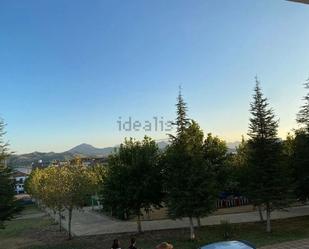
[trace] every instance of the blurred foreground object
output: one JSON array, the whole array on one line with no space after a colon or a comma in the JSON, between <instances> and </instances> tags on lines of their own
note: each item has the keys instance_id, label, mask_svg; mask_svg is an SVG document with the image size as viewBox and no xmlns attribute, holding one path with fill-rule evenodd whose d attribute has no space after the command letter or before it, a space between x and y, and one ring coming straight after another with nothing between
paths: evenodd
<instances>
[{"instance_id":1,"label":"blurred foreground object","mask_svg":"<svg viewBox=\"0 0 309 249\"><path fill-rule=\"evenodd\" d=\"M255 247L248 242L244 241L227 241L223 242L220 242L214 243L207 245L201 247L200 249L255 249Z\"/></svg>"}]
</instances>

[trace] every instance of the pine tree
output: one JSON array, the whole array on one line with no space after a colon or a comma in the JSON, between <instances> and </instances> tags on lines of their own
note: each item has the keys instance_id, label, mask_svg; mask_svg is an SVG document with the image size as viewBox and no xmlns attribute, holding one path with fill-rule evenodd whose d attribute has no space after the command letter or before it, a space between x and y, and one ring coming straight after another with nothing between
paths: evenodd
<instances>
[{"instance_id":1,"label":"pine tree","mask_svg":"<svg viewBox=\"0 0 309 249\"><path fill-rule=\"evenodd\" d=\"M298 114L297 115L297 119L298 124L302 125L306 132L307 133L309 133L309 91L306 96L304 98L305 103L301 108ZM305 89L309 90L309 78L308 78L304 85L305 87Z\"/></svg>"},{"instance_id":2,"label":"pine tree","mask_svg":"<svg viewBox=\"0 0 309 249\"><path fill-rule=\"evenodd\" d=\"M204 149L203 144L204 136L198 124L192 120L190 123L186 113L186 105L181 94L179 92L177 108L177 116L175 124L177 125L177 135L171 139L171 143L168 147L165 153L164 164L165 188L167 192L166 202L168 209L168 213L171 218L180 218L189 217L190 238L194 239L195 235L193 219L203 217L212 212L214 209L215 200L218 194L211 166L204 158Z\"/></svg>"},{"instance_id":3,"label":"pine tree","mask_svg":"<svg viewBox=\"0 0 309 249\"><path fill-rule=\"evenodd\" d=\"M268 107L268 103L266 98L264 98L261 90L259 81L256 76L256 85L254 90L255 94L253 96L254 101L250 104L251 108L251 115L248 135L250 136L252 140L259 141L277 141L278 120L275 120L275 116L272 109Z\"/></svg>"},{"instance_id":4,"label":"pine tree","mask_svg":"<svg viewBox=\"0 0 309 249\"><path fill-rule=\"evenodd\" d=\"M295 132L294 147L294 153L291 161L293 166L294 172L295 181L296 189L296 196L301 200L305 202L309 197L309 91L304 98L305 104L301 107L299 113L298 111L296 122L302 127ZM304 85L305 89L309 90L309 78Z\"/></svg>"},{"instance_id":5,"label":"pine tree","mask_svg":"<svg viewBox=\"0 0 309 249\"><path fill-rule=\"evenodd\" d=\"M173 125L176 126L176 136L169 135L172 140L177 138L180 139L184 133L185 129L189 126L190 122L189 118L187 116L187 106L183 98L181 90L181 87L179 87L179 94L178 94L176 107L177 113L176 111L177 115L175 122L174 121Z\"/></svg>"},{"instance_id":6,"label":"pine tree","mask_svg":"<svg viewBox=\"0 0 309 249\"><path fill-rule=\"evenodd\" d=\"M6 162L9 156L7 143L4 142L4 136L5 134L4 129L5 123L0 119L0 228L4 228L4 221L9 220L13 217L14 213L16 213L19 209L16 201L14 197L15 194L14 189L14 181L12 178L12 172L10 168L6 166Z\"/></svg>"},{"instance_id":7,"label":"pine tree","mask_svg":"<svg viewBox=\"0 0 309 249\"><path fill-rule=\"evenodd\" d=\"M253 101L251 104L251 115L248 134L250 138L248 141L248 163L247 168L248 184L246 187L247 195L256 206L264 206L266 211L267 225L267 232L271 231L270 217L273 210L285 206L286 204L288 189L288 180L284 166L282 162L282 146L277 136L278 122L275 118L273 111L269 106L267 99L263 96L258 79L256 77L256 85L254 90Z\"/></svg>"}]
</instances>

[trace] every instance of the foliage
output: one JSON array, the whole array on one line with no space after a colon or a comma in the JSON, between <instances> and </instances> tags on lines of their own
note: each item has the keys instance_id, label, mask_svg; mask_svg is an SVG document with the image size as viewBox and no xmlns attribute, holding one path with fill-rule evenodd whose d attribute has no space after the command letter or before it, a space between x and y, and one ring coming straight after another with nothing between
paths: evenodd
<instances>
[{"instance_id":1,"label":"foliage","mask_svg":"<svg viewBox=\"0 0 309 249\"><path fill-rule=\"evenodd\" d=\"M244 192L246 191L243 191L246 187L248 183L248 179L245 170L248 163L248 142L244 139L243 135L242 138L241 142L236 148L236 153L234 154L229 155L228 160L228 182L226 188L227 191L234 193L239 193Z\"/></svg>"},{"instance_id":2,"label":"foliage","mask_svg":"<svg viewBox=\"0 0 309 249\"><path fill-rule=\"evenodd\" d=\"M158 163L159 161L159 150L154 140L150 139L149 137L145 137L141 142L130 139L126 139L119 149L114 155L110 156L108 170L105 178L103 182L102 198L103 206L114 214L116 213L124 218L128 218L133 215L138 217L138 230L141 231L141 225L140 218L142 210L149 211L153 208L161 207L163 195L161 170Z\"/></svg>"},{"instance_id":3,"label":"foliage","mask_svg":"<svg viewBox=\"0 0 309 249\"><path fill-rule=\"evenodd\" d=\"M213 172L215 178L215 182L220 183L220 190L224 190L228 187L227 185L229 184L228 180L228 176L229 172L228 163L229 157L227 153L228 149L225 141L216 136L212 136L212 134L208 133L203 145L203 151L204 159L207 165L211 168L211 172Z\"/></svg>"},{"instance_id":4,"label":"foliage","mask_svg":"<svg viewBox=\"0 0 309 249\"><path fill-rule=\"evenodd\" d=\"M193 121L189 127L184 131L184 140L176 142L169 146L166 152L166 160L165 167L167 195L167 203L169 215L173 218L191 217L202 217L208 215L214 208L215 198L217 195L213 193L216 188L212 171L211 164L206 162L203 157L203 133L197 124Z\"/></svg>"},{"instance_id":5,"label":"foliage","mask_svg":"<svg viewBox=\"0 0 309 249\"><path fill-rule=\"evenodd\" d=\"M291 153L291 157L290 163L293 167L294 171L295 189L296 196L302 201L305 202L309 197L309 166L308 168L309 162L309 91L304 98L305 103L300 109L297 115L297 119L296 120L300 127L295 133L295 137L293 141L291 138L290 149ZM309 78L304 85L306 90L309 90Z\"/></svg>"},{"instance_id":6,"label":"foliage","mask_svg":"<svg viewBox=\"0 0 309 249\"><path fill-rule=\"evenodd\" d=\"M215 200L218 195L218 191L215 179L217 167L220 162L222 154L221 153L222 145L217 138L212 138L210 134L205 142L205 147L203 142L204 138L203 133L198 124L194 121L189 122L186 113L186 104L183 99L181 93L179 93L177 107L177 116L175 124L177 129L176 137L171 137L171 143L165 151L164 160L165 189L167 193L166 203L168 208L168 213L170 217L175 218L189 217L190 225L190 238L194 240L195 236L193 221L193 217L199 218L207 215L214 210ZM212 146L214 144L219 146Z\"/></svg>"},{"instance_id":7,"label":"foliage","mask_svg":"<svg viewBox=\"0 0 309 249\"><path fill-rule=\"evenodd\" d=\"M248 164L246 173L248 178L246 189L246 193L253 203L257 205L262 205L265 207L267 215L267 231L271 232L270 219L270 215L271 211L277 208L281 208L287 205L287 193L289 193L289 185L286 166L283 162L282 144L277 137L278 121L276 120L272 109L268 107L267 99L263 95L257 79L256 80L255 92L251 106L251 115L248 135L250 136L248 143Z\"/></svg>"},{"instance_id":8,"label":"foliage","mask_svg":"<svg viewBox=\"0 0 309 249\"><path fill-rule=\"evenodd\" d=\"M308 168L309 162L309 134L303 130L298 130L295 135L294 143L293 146L294 152L291 158L291 165L293 166L294 172L294 176L296 191L296 195L300 200L305 202L309 197L309 166Z\"/></svg>"},{"instance_id":9,"label":"foliage","mask_svg":"<svg viewBox=\"0 0 309 249\"><path fill-rule=\"evenodd\" d=\"M63 210L68 210L69 214L69 219L68 223L69 231L69 236L71 239L71 223L72 213L74 208L82 208L90 196L95 193L95 192L99 179L93 170L80 165L68 165L60 167L52 166L44 169L37 169L32 172L26 183L26 187L29 194L36 198L38 202L58 213L60 217Z\"/></svg>"},{"instance_id":10,"label":"foliage","mask_svg":"<svg viewBox=\"0 0 309 249\"><path fill-rule=\"evenodd\" d=\"M306 133L309 133L309 91L304 98L305 104L302 106L301 106L300 110L297 115L297 123L301 125L304 130L305 128ZM305 87L305 89L309 90L309 78L308 78L304 85Z\"/></svg>"},{"instance_id":11,"label":"foliage","mask_svg":"<svg viewBox=\"0 0 309 249\"><path fill-rule=\"evenodd\" d=\"M181 87L180 86L179 93L177 98L176 111L177 115L176 120L173 124L175 127L176 125L176 136L170 135L169 135L171 140L180 139L186 128L190 125L190 121L188 117L187 116L187 106L183 98L181 91Z\"/></svg>"},{"instance_id":12,"label":"foliage","mask_svg":"<svg viewBox=\"0 0 309 249\"><path fill-rule=\"evenodd\" d=\"M4 136L5 134L4 129L5 123L0 119L0 228L4 228L4 221L8 220L12 218L14 214L20 211L20 207L17 201L14 196L15 195L14 186L14 180L12 177L12 170L6 166L6 163L10 154L8 151L8 144L4 142Z\"/></svg>"}]
</instances>

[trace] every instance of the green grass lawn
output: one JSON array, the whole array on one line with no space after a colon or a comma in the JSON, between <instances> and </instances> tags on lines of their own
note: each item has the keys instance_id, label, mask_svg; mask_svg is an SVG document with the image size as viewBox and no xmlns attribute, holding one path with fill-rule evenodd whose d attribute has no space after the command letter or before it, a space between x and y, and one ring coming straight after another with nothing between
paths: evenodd
<instances>
[{"instance_id":1,"label":"green grass lawn","mask_svg":"<svg viewBox=\"0 0 309 249\"><path fill-rule=\"evenodd\" d=\"M0 249L9 249L22 248L22 246L31 246L40 242L35 240L37 239L32 239L30 235L33 233L44 230L47 227L52 224L51 220L44 218L45 219L39 218L34 218L30 219L19 219L10 221L5 223L6 225L5 229L0 229ZM30 205L23 210L19 216L39 213L40 212L34 205Z\"/></svg>"},{"instance_id":2,"label":"green grass lawn","mask_svg":"<svg viewBox=\"0 0 309 249\"><path fill-rule=\"evenodd\" d=\"M129 239L133 236L137 238L138 248L149 249L153 249L159 243L163 241L167 241L174 244L175 248L184 249L197 249L198 247L212 242L224 240L223 234L225 230L223 226L210 226L201 228L197 230L197 238L194 242L187 240L189 233L188 229L180 229L174 230L149 232L139 235L134 235L130 234L80 237L75 237L72 241L68 241L65 233L58 232L58 226L54 224L48 217L40 218L9 221L5 230L0 230L0 249L100 249L106 249L110 248L113 238L118 238L122 244L122 248L128 248ZM277 243L285 241L309 238L309 216L305 217L293 218L282 220L272 221L273 231L270 235L266 233L264 224L257 223L235 224L228 227L231 231L231 240L236 239L247 240L258 246Z\"/></svg>"},{"instance_id":3,"label":"green grass lawn","mask_svg":"<svg viewBox=\"0 0 309 249\"><path fill-rule=\"evenodd\" d=\"M36 219L27 219L15 220L8 222L6 227L4 230L0 230L0 239L15 237L23 235L24 233L29 231L32 230L36 231L46 227L46 226L51 224L51 221L48 219L34 218Z\"/></svg>"},{"instance_id":4,"label":"green grass lawn","mask_svg":"<svg viewBox=\"0 0 309 249\"><path fill-rule=\"evenodd\" d=\"M0 239L2 239L19 236L27 231L32 230L38 230L45 227L52 222L48 219L35 218L33 219L19 219L10 221L5 223L6 224L6 228L2 230L0 228ZM28 205L30 206L26 206L18 216L20 216L39 213L42 212L34 205Z\"/></svg>"},{"instance_id":5,"label":"green grass lawn","mask_svg":"<svg viewBox=\"0 0 309 249\"><path fill-rule=\"evenodd\" d=\"M23 208L25 209L23 209L21 214L26 215L31 214L35 214L39 212L40 212L40 211L35 204L30 204L32 205L28 205Z\"/></svg>"}]
</instances>

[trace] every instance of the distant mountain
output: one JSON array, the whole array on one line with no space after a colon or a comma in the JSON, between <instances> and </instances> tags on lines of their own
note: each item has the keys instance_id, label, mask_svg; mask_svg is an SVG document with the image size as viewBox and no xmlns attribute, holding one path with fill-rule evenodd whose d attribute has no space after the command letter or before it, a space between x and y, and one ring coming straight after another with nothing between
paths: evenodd
<instances>
[{"instance_id":1,"label":"distant mountain","mask_svg":"<svg viewBox=\"0 0 309 249\"><path fill-rule=\"evenodd\" d=\"M59 160L63 161L72 159L75 156L72 154L67 152L59 153L50 152L46 153L42 152L35 152L26 154L18 155L13 155L9 157L8 164L11 167L31 167L32 163L37 162L41 160L44 162L50 162L54 160Z\"/></svg>"},{"instance_id":2,"label":"distant mountain","mask_svg":"<svg viewBox=\"0 0 309 249\"><path fill-rule=\"evenodd\" d=\"M75 155L96 156L94 157L103 156L107 156L112 153L115 149L115 147L97 148L91 145L84 143L83 143L67 151L67 153L69 153Z\"/></svg>"},{"instance_id":3,"label":"distant mountain","mask_svg":"<svg viewBox=\"0 0 309 249\"><path fill-rule=\"evenodd\" d=\"M231 142L227 143L228 151L230 153L236 153L236 148L239 146L240 142L238 141L234 141L236 142Z\"/></svg>"},{"instance_id":4,"label":"distant mountain","mask_svg":"<svg viewBox=\"0 0 309 249\"><path fill-rule=\"evenodd\" d=\"M97 148L89 144L84 143L79 145L67 151L61 153L47 152L49 153L39 152L35 152L26 154L16 155L12 155L8 161L8 165L12 167L31 167L32 163L36 163L40 160L46 163L56 160L64 161L72 159L77 156L84 157L106 157L112 153L118 146L113 147ZM239 144L239 142L235 142L231 143L227 143L229 153L233 153L236 152L236 148ZM159 149L163 149L169 144L168 140L159 140L157 142Z\"/></svg>"},{"instance_id":5,"label":"distant mountain","mask_svg":"<svg viewBox=\"0 0 309 249\"><path fill-rule=\"evenodd\" d=\"M35 152L26 154L16 155L16 154L11 156L8 161L8 165L15 168L18 167L31 167L32 163L36 163L41 160L45 163L48 163L55 160L66 161L72 159L77 156L84 157L106 157L112 153L118 146L113 147L97 148L89 144L84 143L79 145L78 145L67 151L61 153L47 152L49 153L39 152ZM164 141L159 141L158 144L159 148L162 149L166 147L168 143Z\"/></svg>"},{"instance_id":6,"label":"distant mountain","mask_svg":"<svg viewBox=\"0 0 309 249\"><path fill-rule=\"evenodd\" d=\"M165 147L169 144L168 140L163 140L165 141L158 141L157 144L160 150L161 149L167 148Z\"/></svg>"}]
</instances>

